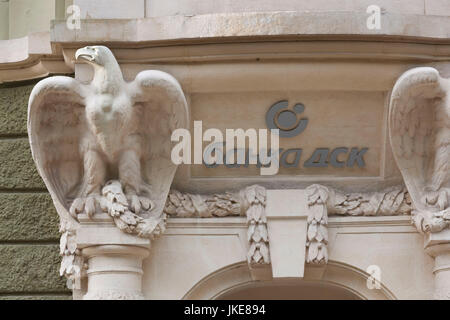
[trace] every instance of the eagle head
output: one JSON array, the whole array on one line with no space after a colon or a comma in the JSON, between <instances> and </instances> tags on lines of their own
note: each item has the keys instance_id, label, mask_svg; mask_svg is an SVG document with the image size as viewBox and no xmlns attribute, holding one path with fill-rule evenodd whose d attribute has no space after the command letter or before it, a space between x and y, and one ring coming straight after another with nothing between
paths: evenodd
<instances>
[{"instance_id":1,"label":"eagle head","mask_svg":"<svg viewBox=\"0 0 450 320\"><path fill-rule=\"evenodd\" d=\"M76 60L85 62L99 66L105 66L113 60L115 60L114 56L110 49L104 46L86 46L86 47L78 49L75 54Z\"/></svg>"},{"instance_id":2,"label":"eagle head","mask_svg":"<svg viewBox=\"0 0 450 320\"><path fill-rule=\"evenodd\" d=\"M94 77L92 83L93 86L103 93L107 92L111 93L118 90L122 84L123 78L121 70L118 63L111 50L104 46L86 46L86 47L78 49L75 54L76 61L84 62L92 66L94 70Z\"/></svg>"}]
</instances>

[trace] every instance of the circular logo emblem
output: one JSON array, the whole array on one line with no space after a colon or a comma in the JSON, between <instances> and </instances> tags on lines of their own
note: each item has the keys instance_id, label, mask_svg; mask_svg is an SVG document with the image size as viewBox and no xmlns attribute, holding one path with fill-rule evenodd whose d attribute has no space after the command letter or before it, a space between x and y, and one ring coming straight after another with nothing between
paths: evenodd
<instances>
[{"instance_id":1,"label":"circular logo emblem","mask_svg":"<svg viewBox=\"0 0 450 320\"><path fill-rule=\"evenodd\" d=\"M302 113L306 109L302 103L295 104L292 110L287 108L289 107L288 101L284 100L278 102L271 106L266 115L266 124L269 129L279 129L279 133L280 137L293 137L299 134L304 131L308 123L308 118L301 118L299 119L298 115Z\"/></svg>"}]
</instances>

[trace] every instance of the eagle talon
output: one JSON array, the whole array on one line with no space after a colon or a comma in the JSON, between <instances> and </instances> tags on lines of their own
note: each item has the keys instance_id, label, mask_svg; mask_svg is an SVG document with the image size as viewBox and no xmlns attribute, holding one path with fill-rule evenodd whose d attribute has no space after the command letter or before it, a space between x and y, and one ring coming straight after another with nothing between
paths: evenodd
<instances>
[{"instance_id":1,"label":"eagle talon","mask_svg":"<svg viewBox=\"0 0 450 320\"><path fill-rule=\"evenodd\" d=\"M89 195L89 196L82 198L84 197L77 198L73 201L71 206L69 210L70 215L76 219L78 214L80 214L85 213L90 219L95 214L97 210L98 196L96 195Z\"/></svg>"},{"instance_id":2,"label":"eagle talon","mask_svg":"<svg viewBox=\"0 0 450 320\"><path fill-rule=\"evenodd\" d=\"M448 205L448 195L446 190L444 189L445 190L433 191L428 191L423 198L423 200L427 205L431 205L432 206L437 207L441 210L444 210Z\"/></svg>"},{"instance_id":3,"label":"eagle talon","mask_svg":"<svg viewBox=\"0 0 450 320\"><path fill-rule=\"evenodd\" d=\"M127 195L127 198L129 203L129 207L132 212L136 214L138 214L142 211L149 211L155 207L153 202L149 199L145 197L139 196L135 194L130 194L132 195Z\"/></svg>"}]
</instances>

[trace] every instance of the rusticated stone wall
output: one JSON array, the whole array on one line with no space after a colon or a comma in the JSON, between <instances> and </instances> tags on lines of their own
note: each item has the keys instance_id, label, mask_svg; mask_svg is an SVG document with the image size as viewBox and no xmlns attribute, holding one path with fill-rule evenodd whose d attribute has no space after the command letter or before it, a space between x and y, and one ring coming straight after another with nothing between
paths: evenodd
<instances>
[{"instance_id":1,"label":"rusticated stone wall","mask_svg":"<svg viewBox=\"0 0 450 320\"><path fill-rule=\"evenodd\" d=\"M28 143L26 123L28 98L34 83L12 87L0 87L0 299L71 299L71 293L66 287L64 278L59 277L59 250L58 217L50 197L34 165Z\"/></svg>"}]
</instances>

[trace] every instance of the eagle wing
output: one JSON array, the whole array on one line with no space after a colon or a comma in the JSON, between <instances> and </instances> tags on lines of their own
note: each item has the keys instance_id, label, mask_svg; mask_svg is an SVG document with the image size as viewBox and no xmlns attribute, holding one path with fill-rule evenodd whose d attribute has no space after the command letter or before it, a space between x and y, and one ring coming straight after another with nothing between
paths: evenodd
<instances>
[{"instance_id":1,"label":"eagle wing","mask_svg":"<svg viewBox=\"0 0 450 320\"><path fill-rule=\"evenodd\" d=\"M68 212L68 208L72 199L76 194L82 179L82 157L79 150L79 140L86 127L84 93L85 88L73 78L58 76L45 79L39 82L33 89L30 96L28 110L28 131L32 154L33 158L37 165L39 172L51 194L55 205L60 214L64 214L66 219L73 220Z\"/></svg>"},{"instance_id":2,"label":"eagle wing","mask_svg":"<svg viewBox=\"0 0 450 320\"><path fill-rule=\"evenodd\" d=\"M436 170L446 170L434 166L436 131L437 127L436 108L441 104L446 93L443 84L443 80L436 69L429 67L421 67L408 70L398 79L393 89L390 102L389 120L390 138L395 158L403 176L406 185L415 205L420 209L426 209L426 204L423 200L425 195L426 187L430 185Z\"/></svg>"},{"instance_id":3,"label":"eagle wing","mask_svg":"<svg viewBox=\"0 0 450 320\"><path fill-rule=\"evenodd\" d=\"M141 136L143 136L146 144L143 152L142 171L145 182L150 188L149 195L155 206L154 212L161 213L164 207L171 184L178 166L171 161L171 152L173 145L171 138L172 133L175 129L188 127L188 109L187 102L180 85L176 79L165 72L153 70L147 70L139 73L136 77L135 81L131 83L131 90L134 102L133 107L139 116L138 124L138 130Z\"/></svg>"}]
</instances>

